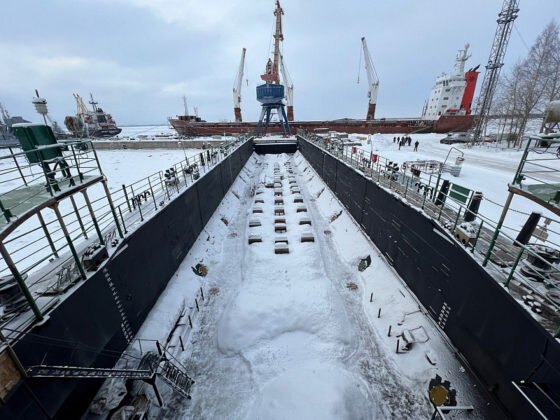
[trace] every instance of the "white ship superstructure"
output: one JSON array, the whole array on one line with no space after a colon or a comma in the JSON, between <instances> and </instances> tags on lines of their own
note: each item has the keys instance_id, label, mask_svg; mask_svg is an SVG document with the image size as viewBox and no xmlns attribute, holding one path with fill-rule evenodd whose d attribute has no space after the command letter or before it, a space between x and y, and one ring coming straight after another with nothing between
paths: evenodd
<instances>
[{"instance_id":1,"label":"white ship superstructure","mask_svg":"<svg viewBox=\"0 0 560 420\"><path fill-rule=\"evenodd\" d=\"M444 114L463 115L468 112L462 106L462 101L467 83L465 75L465 63L470 56L468 53L469 44L467 43L463 49L459 51L456 57L455 70L453 74L444 73L436 79L436 83L432 90L428 100L425 105L423 110L422 119L427 120L436 120Z\"/></svg>"}]
</instances>

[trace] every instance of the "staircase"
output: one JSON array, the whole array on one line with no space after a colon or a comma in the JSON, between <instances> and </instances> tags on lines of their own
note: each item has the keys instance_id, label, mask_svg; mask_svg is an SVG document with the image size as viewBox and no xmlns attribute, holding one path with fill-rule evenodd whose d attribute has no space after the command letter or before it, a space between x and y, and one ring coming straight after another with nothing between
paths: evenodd
<instances>
[{"instance_id":1,"label":"staircase","mask_svg":"<svg viewBox=\"0 0 560 420\"><path fill-rule=\"evenodd\" d=\"M156 376L158 376L172 388L188 399L190 399L189 391L194 382L187 374L184 369L178 366L164 355L162 356L152 352L148 352L142 359L137 369L97 368L90 368L66 366L54 366L38 365L27 368L27 376L35 378L63 378L86 379L102 379L119 378L141 380L153 383Z\"/></svg>"}]
</instances>

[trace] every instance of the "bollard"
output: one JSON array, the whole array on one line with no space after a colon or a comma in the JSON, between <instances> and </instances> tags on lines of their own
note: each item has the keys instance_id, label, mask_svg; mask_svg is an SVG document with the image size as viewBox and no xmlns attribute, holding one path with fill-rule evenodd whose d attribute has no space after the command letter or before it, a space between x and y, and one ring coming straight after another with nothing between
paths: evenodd
<instances>
[{"instance_id":1,"label":"bollard","mask_svg":"<svg viewBox=\"0 0 560 420\"><path fill-rule=\"evenodd\" d=\"M204 295L202 287L200 287L200 291L202 300L204 301Z\"/></svg>"},{"instance_id":2,"label":"bollard","mask_svg":"<svg viewBox=\"0 0 560 420\"><path fill-rule=\"evenodd\" d=\"M381 308L379 308L378 312L378 316L376 317L380 318L381 312Z\"/></svg>"},{"instance_id":3,"label":"bollard","mask_svg":"<svg viewBox=\"0 0 560 420\"><path fill-rule=\"evenodd\" d=\"M199 308L198 301L195 297L195 301L197 312L199 312Z\"/></svg>"},{"instance_id":4,"label":"bollard","mask_svg":"<svg viewBox=\"0 0 560 420\"><path fill-rule=\"evenodd\" d=\"M390 324L388 331L388 337L392 336L391 335L391 331L392 327Z\"/></svg>"},{"instance_id":5,"label":"bollard","mask_svg":"<svg viewBox=\"0 0 560 420\"><path fill-rule=\"evenodd\" d=\"M399 354L399 349L400 341L398 338L397 340L396 353Z\"/></svg>"},{"instance_id":6,"label":"bollard","mask_svg":"<svg viewBox=\"0 0 560 420\"><path fill-rule=\"evenodd\" d=\"M370 304L372 302L373 296L373 292L371 292L370 299Z\"/></svg>"},{"instance_id":7,"label":"bollard","mask_svg":"<svg viewBox=\"0 0 560 420\"><path fill-rule=\"evenodd\" d=\"M193 327L191 317L192 316L188 315L188 319L191 330Z\"/></svg>"}]
</instances>

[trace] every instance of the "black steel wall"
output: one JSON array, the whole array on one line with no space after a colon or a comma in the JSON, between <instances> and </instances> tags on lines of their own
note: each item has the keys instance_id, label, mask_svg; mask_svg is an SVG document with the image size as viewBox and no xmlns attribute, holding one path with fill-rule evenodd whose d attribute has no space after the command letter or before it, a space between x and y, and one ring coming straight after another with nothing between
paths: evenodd
<instances>
[{"instance_id":1,"label":"black steel wall","mask_svg":"<svg viewBox=\"0 0 560 420\"><path fill-rule=\"evenodd\" d=\"M119 246L117 253L104 266L105 270L100 270L85 282L67 299L48 315L46 322L36 327L15 345L15 350L24 366L43 364L54 366L113 367L117 356L128 346L122 328L123 318L119 312L108 281L112 282L122 306L132 334L136 333L151 309L248 159L253 151L252 142L247 142L234 151L230 156L208 172L195 184L186 190L124 240ZM0 408L0 418L43 418L42 413L25 386L31 389L50 416L61 418L79 418L102 383L98 380L51 379L28 379L26 384L21 383L7 399L7 404Z\"/></svg>"},{"instance_id":2,"label":"black steel wall","mask_svg":"<svg viewBox=\"0 0 560 420\"><path fill-rule=\"evenodd\" d=\"M351 214L419 299L436 321L449 308L447 322L439 324L477 374L504 406L511 416L524 419L536 417L536 413L510 383L525 380L538 383L559 403L560 399L560 344L485 271L462 246L455 242L439 225L326 152L302 138L298 138L298 147L302 154ZM558 411L539 393L527 391L538 403L541 409L551 418L558 416Z\"/></svg>"}]
</instances>

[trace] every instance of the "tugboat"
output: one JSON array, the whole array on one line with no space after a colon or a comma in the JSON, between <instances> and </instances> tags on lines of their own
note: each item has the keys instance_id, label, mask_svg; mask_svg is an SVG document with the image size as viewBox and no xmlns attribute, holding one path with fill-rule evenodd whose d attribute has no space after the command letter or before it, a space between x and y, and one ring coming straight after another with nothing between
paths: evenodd
<instances>
[{"instance_id":1,"label":"tugboat","mask_svg":"<svg viewBox=\"0 0 560 420\"><path fill-rule=\"evenodd\" d=\"M98 102L95 101L91 93L90 94L91 99L88 103L92 105L92 112L88 109L83 100L78 94L74 94L77 109L76 116L67 116L64 121L68 130L78 137L83 137L104 138L116 136L122 131L116 124L111 115L104 112L102 108L98 107Z\"/></svg>"}]
</instances>

